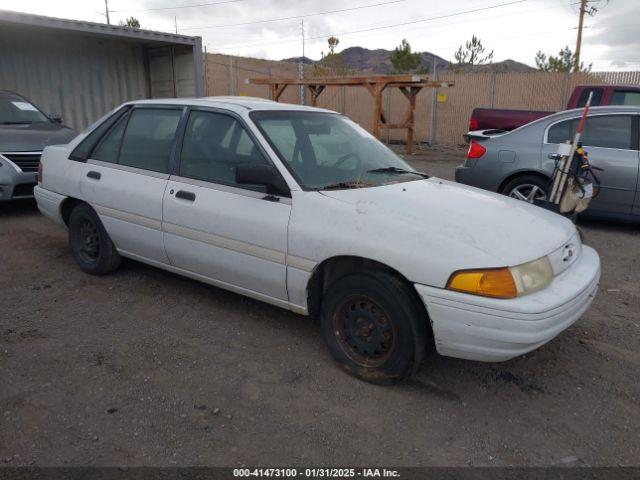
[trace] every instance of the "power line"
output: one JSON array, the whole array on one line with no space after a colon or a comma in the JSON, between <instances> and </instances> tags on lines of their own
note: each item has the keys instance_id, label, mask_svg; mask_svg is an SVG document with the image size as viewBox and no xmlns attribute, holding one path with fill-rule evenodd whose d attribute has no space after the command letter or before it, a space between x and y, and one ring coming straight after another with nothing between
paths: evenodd
<instances>
[{"instance_id":1,"label":"power line","mask_svg":"<svg viewBox=\"0 0 640 480\"><path fill-rule=\"evenodd\" d=\"M145 9L129 10L112 10L109 12L116 13L146 12L153 11L172 10L177 9L190 8L219 5L226 4L242 2L247 0L224 0L220 1L196 4L184 5L168 7L162 7Z\"/></svg>"},{"instance_id":2,"label":"power line","mask_svg":"<svg viewBox=\"0 0 640 480\"><path fill-rule=\"evenodd\" d=\"M324 11L293 16L261 20L251 21L238 23L192 27L184 28L181 30L191 30L215 28L219 28L239 26L266 23L289 20L306 18L308 17L317 16L364 9L387 5L401 3L409 0L392 0L379 3L371 4L348 8Z\"/></svg>"},{"instance_id":3,"label":"power line","mask_svg":"<svg viewBox=\"0 0 640 480\"><path fill-rule=\"evenodd\" d=\"M323 39L332 36L342 36L380 30L415 24L452 17L487 10L523 3L530 0L512 0L514 1L479 8L456 12L422 19L414 20L393 24L374 27L338 33L327 34L313 37L308 37L307 40ZM270 45L286 43L293 43L289 40L284 41L266 42L255 44L234 45L220 48L216 50L227 50L237 48L244 48Z\"/></svg>"}]
</instances>

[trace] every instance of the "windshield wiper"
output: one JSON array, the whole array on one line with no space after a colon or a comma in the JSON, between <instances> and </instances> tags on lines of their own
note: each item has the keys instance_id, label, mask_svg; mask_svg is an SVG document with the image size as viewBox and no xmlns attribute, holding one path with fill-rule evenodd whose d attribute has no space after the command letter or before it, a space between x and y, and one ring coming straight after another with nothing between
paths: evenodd
<instances>
[{"instance_id":1,"label":"windshield wiper","mask_svg":"<svg viewBox=\"0 0 640 480\"><path fill-rule=\"evenodd\" d=\"M367 173L387 173L408 174L412 174L420 176L424 178L429 178L430 176L423 172L408 170L392 166L384 167L368 170Z\"/></svg>"},{"instance_id":2,"label":"windshield wiper","mask_svg":"<svg viewBox=\"0 0 640 480\"><path fill-rule=\"evenodd\" d=\"M372 186L371 184L358 181L347 181L345 182L340 182L323 186L318 188L318 190L326 190L347 189L352 189Z\"/></svg>"},{"instance_id":3,"label":"windshield wiper","mask_svg":"<svg viewBox=\"0 0 640 480\"><path fill-rule=\"evenodd\" d=\"M5 125L20 125L27 124L31 124L34 122L24 121L7 121L5 122L0 122L0 124Z\"/></svg>"}]
</instances>

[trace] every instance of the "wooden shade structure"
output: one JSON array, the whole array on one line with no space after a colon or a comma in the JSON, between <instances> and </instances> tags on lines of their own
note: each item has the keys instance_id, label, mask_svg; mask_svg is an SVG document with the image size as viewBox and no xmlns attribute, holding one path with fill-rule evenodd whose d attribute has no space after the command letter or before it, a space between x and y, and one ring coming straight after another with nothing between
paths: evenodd
<instances>
[{"instance_id":1,"label":"wooden shade structure","mask_svg":"<svg viewBox=\"0 0 640 480\"><path fill-rule=\"evenodd\" d=\"M327 86L365 87L373 97L374 103L373 134L376 138L380 138L381 129L407 129L405 150L408 154L412 153L414 134L414 116L417 94L424 88L445 88L453 86L453 82L430 81L425 77L417 75L390 75L388 76L347 77L326 77L310 79L260 78L248 79L247 83L258 85L268 85L271 90L271 96L273 100L278 101L288 85L307 87L311 95L311 105L316 107L318 98ZM382 105L382 93L387 87L398 88L408 100L408 106L399 124L388 123L386 114Z\"/></svg>"}]
</instances>

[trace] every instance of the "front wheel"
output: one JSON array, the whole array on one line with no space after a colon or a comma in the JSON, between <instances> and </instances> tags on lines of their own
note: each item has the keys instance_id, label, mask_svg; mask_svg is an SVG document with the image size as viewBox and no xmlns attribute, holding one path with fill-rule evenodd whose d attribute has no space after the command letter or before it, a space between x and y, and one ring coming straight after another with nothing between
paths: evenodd
<instances>
[{"instance_id":1,"label":"front wheel","mask_svg":"<svg viewBox=\"0 0 640 480\"><path fill-rule=\"evenodd\" d=\"M348 373L368 382L386 385L396 383L408 378L417 370L425 351L427 340L427 321L426 314L409 288L392 275L380 272L353 274L343 277L330 286L322 302L321 326L323 335L333 357Z\"/></svg>"},{"instance_id":2,"label":"front wheel","mask_svg":"<svg viewBox=\"0 0 640 480\"><path fill-rule=\"evenodd\" d=\"M69 220L69 242L75 261L84 272L95 275L103 275L116 269L121 264L121 257L116 250L115 246L109 237L97 214L89 205L84 203L78 205L72 210Z\"/></svg>"}]
</instances>

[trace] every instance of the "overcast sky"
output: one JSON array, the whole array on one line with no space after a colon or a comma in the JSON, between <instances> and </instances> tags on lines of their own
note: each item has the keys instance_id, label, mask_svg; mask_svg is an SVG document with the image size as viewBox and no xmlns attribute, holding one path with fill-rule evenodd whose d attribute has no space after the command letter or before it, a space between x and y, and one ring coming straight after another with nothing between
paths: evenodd
<instances>
[{"instance_id":1,"label":"overcast sky","mask_svg":"<svg viewBox=\"0 0 640 480\"><path fill-rule=\"evenodd\" d=\"M111 22L116 23L130 16L138 18L143 28L173 32L177 22L178 33L201 36L208 51L271 59L279 59L302 55L302 39L301 17L304 16L306 55L317 60L326 49L326 38L333 33L341 40L338 50L352 46L393 49L405 37L416 51L429 51L450 60L458 46L474 34L481 38L487 48L495 50L494 61L512 59L533 65L537 50L553 54L566 45L575 48L578 16L577 0L372 0L193 0L109 0ZM640 0L592 0L589 5L599 9L595 15L586 17L582 59L587 63L593 63L594 70L640 70ZM104 22L105 0L0 0L0 9L15 10L52 16ZM286 18L278 21L264 21Z\"/></svg>"}]
</instances>

